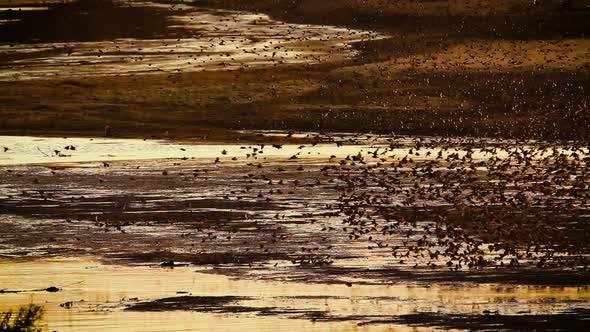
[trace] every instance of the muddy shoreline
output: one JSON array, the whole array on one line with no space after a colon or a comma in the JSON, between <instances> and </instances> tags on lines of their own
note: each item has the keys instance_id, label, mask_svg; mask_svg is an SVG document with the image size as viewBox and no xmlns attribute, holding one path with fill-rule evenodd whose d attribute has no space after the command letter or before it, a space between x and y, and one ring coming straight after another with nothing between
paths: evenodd
<instances>
[{"instance_id":1,"label":"muddy shoreline","mask_svg":"<svg viewBox=\"0 0 590 332\"><path fill-rule=\"evenodd\" d=\"M375 21L365 21L354 15L359 10L346 4L318 8L304 1L296 3L295 10L285 3L208 1L203 3L217 8L246 9L265 13L290 22L339 24L338 19L346 26L386 32L391 38L357 43L353 47L360 53L350 60L336 60L313 65L286 65L268 68L142 75L127 77L93 77L0 83L0 87L7 92L0 99L3 105L0 134L84 135L101 136L107 123L116 137L188 138L230 142L255 139L236 132L245 129L369 132L406 134L519 138L588 140L588 81L590 45L582 34L583 24L590 14L585 10L563 11L553 8L521 10L511 9L484 17L461 15L447 17L464 25L460 30L445 24L431 26L429 22L446 22L439 17L420 16L420 21L411 24L379 14L370 4L357 15L375 16ZM313 15L333 6L340 7L348 14L323 16ZM471 58L457 58L457 54L471 54ZM404 31L406 26L415 27L418 31ZM519 34L536 32L522 39ZM538 28L539 19L543 21L542 28ZM500 28L509 30L500 34ZM399 9L386 9L394 13Z\"/></svg>"},{"instance_id":2,"label":"muddy shoreline","mask_svg":"<svg viewBox=\"0 0 590 332\"><path fill-rule=\"evenodd\" d=\"M182 330L185 323L198 330L203 322L225 331L249 322L257 329L323 331L334 328L345 330L430 329L466 329L475 327L496 330L527 328L551 329L586 328L590 274L575 256L586 254L583 242L575 252L558 254L578 265L551 268L551 255L544 268L524 260L521 266L488 266L457 270L441 261L437 267L408 251L423 240L408 237L409 231L421 235L423 223L411 225L413 217L431 218L432 209L399 206L395 212L411 223L382 237L364 223L355 223L341 213L351 209L338 205L354 196L343 199L338 193L345 188L363 198L366 186L378 191L367 176L357 176L381 166L370 158L388 146L377 138L367 139L375 145L367 149L365 140L342 137L334 147L317 156L312 147L292 145L254 145L217 147L219 159L199 155L197 146L160 143L163 148L181 152L186 158L73 163L60 156L51 164L11 165L0 167L0 227L0 272L0 310L30 301L31 295L48 309L47 326L62 331L113 329L113 324L122 328L152 331L141 324L167 324L169 330ZM473 149L473 140L445 141L401 137L391 145L399 147L389 164L416 157L410 166L397 174L400 199L406 190L419 190L411 183L422 167L433 162L426 152L442 143L449 157ZM73 155L92 148L72 139L32 139L30 145L45 143L42 150L75 146L76 150L62 150ZM554 230L557 239L538 237L544 248L566 248L580 237ZM518 142L485 140L477 142L479 149L501 149ZM576 203L582 216L571 223L585 235L584 204ZM524 250L528 235L515 231L511 241ZM160 154L152 143L134 139L133 143ZM539 212L517 203L512 209L529 213ZM549 160L547 169L563 167ZM353 187L356 180L369 181L358 188ZM115 151L123 151L112 142L106 146ZM583 178L584 167L571 172ZM446 169L454 156L438 165ZM555 174L540 167L536 174ZM12 144L8 150L28 151ZM470 177L454 164L462 178ZM493 186L483 186L478 188L487 193ZM513 227L508 218L501 228ZM586 189L580 188L576 195L585 196ZM476 160L487 161L483 151ZM559 202L563 214L570 212ZM56 286L57 292L43 291ZM568 158L556 157L563 164ZM547 143L529 142L530 146ZM568 319L567 326L558 322Z\"/></svg>"},{"instance_id":3,"label":"muddy shoreline","mask_svg":"<svg viewBox=\"0 0 590 332\"><path fill-rule=\"evenodd\" d=\"M187 326L192 330L236 330L235 324L251 323L256 325L256 329L289 331L296 330L326 331L332 329L369 331L408 330L430 331L429 327L448 329L465 329L469 327L480 326L490 330L502 330L530 326L542 328L539 322L543 320L550 322L551 328L566 330L571 326L585 327L588 292L587 288L457 284L362 285L325 285L305 282L283 283L279 281L266 281L230 278L219 275L206 274L207 268L177 267L173 269L141 266L130 267L99 264L92 258L70 259L40 259L35 263L1 263L3 268L0 278L8 289L16 289L12 285L19 284L31 289L47 282L58 287L58 292L2 292L0 308L28 299L32 294L47 307L49 328L67 331L81 329L94 331L112 329L114 324L122 328L138 328L145 324L166 324L168 330L181 330ZM55 271L65 271L76 276L75 281ZM571 320L559 326L553 323L566 318ZM104 284L105 278L112 278L111 282ZM208 328L202 327L203 320L207 322ZM156 331L146 325L145 330ZM77 318L64 321L63 317Z\"/></svg>"},{"instance_id":4,"label":"muddy shoreline","mask_svg":"<svg viewBox=\"0 0 590 332\"><path fill-rule=\"evenodd\" d=\"M261 146L218 147L219 161L178 145L168 152L178 151L187 157L134 161L67 163L68 157L56 158L54 164L2 166L2 194L0 198L5 234L1 240L2 256L25 259L39 257L102 255L105 261L117 264L150 264L156 266L165 262L217 266L216 273L257 278L258 269L270 269L274 274L267 277L285 280L345 284L351 278L361 284L452 282L587 286L586 245L583 238L587 224L584 213L587 205L579 202L572 211L562 199L542 198L540 194L554 191L566 195L557 187L531 187L524 182L522 186L537 193L539 202L513 203L508 211L499 207L484 209L470 197L473 207L443 205L435 195L421 192L411 185L419 174L423 183L449 180L428 179L419 166L397 174L396 190L402 190L392 199L401 200L399 207L379 206L379 201L356 202L354 198L368 195L365 186L377 194L383 180L370 184L371 177L358 177L356 166L345 166L352 154L358 160L362 151L368 158L385 147L363 148L363 144L338 147L325 152L332 155L316 155L312 148L296 148L296 146L267 147L272 150L262 154ZM457 242L470 245L474 240L503 248L489 262L480 266L482 259L441 261L433 266L418 246L406 242L412 236L412 243L423 243L424 240L413 236L422 234L447 239L447 236L459 236ZM380 226L375 216L373 229L353 220L358 208L360 216L371 212L374 206L386 219L390 214L408 225L389 229L394 225L385 219ZM496 200L494 187L480 184L480 175L462 174L462 180L473 176L476 182L464 184L466 194L475 187L482 198ZM430 198L419 208L407 206L404 197L411 201L413 194ZM523 260L523 267L503 258L502 250L519 250L513 257ZM553 177L554 172L537 170L539 179L527 181L542 182L543 176ZM432 218L447 218L430 234ZM439 245L428 242L424 245L432 258ZM536 231L522 232L513 228L523 224ZM570 192L583 201L584 188ZM469 270L453 271L456 265L469 264ZM406 153L416 147L416 142L409 139ZM379 166L372 163L366 171L360 163L359 174ZM418 160L416 165L429 165L429 160ZM357 192L349 197L340 195L344 191ZM56 139L56 144L70 144L68 140ZM543 207L549 203L558 215ZM287 153L272 157L273 150ZM552 250L565 250L555 257ZM574 173L583 178L583 168ZM446 251L449 257L455 257L453 251ZM374 257L374 266L366 257ZM58 158L67 166L60 167ZM451 227L460 227L461 234ZM461 196L454 190L457 201Z\"/></svg>"},{"instance_id":5,"label":"muddy shoreline","mask_svg":"<svg viewBox=\"0 0 590 332\"><path fill-rule=\"evenodd\" d=\"M437 327L447 329L467 329L475 327L491 331L529 329L540 331L561 331L582 330L590 327L588 320L590 313L584 309L575 309L560 314L546 315L500 315L496 313L487 313L483 315L464 315L421 313L391 317L376 315L364 315L334 316L328 311L308 310L300 309L292 310L279 308L250 306L246 305L252 298L237 297L233 296L216 297L179 296L131 305L125 310L138 311L166 311L185 310L201 312L228 313L234 314L253 313L260 316L285 316L296 319L304 318L316 322L345 321L362 321L356 324L362 326L382 324L401 324L415 326Z\"/></svg>"}]
</instances>

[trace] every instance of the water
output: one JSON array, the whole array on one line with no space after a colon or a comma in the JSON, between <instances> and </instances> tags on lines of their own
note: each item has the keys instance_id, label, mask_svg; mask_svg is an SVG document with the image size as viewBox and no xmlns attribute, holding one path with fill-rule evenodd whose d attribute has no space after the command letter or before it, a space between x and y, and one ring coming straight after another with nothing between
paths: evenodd
<instances>
[{"instance_id":1,"label":"water","mask_svg":"<svg viewBox=\"0 0 590 332\"><path fill-rule=\"evenodd\" d=\"M228 70L249 67L271 66L291 64L313 64L350 58L356 53L350 45L358 41L384 38L376 33L335 27L286 23L274 20L263 14L208 9L179 4L173 5L154 2L132 2L125 5L173 8L182 12L172 15L170 28L183 28L190 34L194 34L194 38L168 39L120 39L95 42L43 43L0 45L0 56L9 56L13 59L0 64L0 80L16 80L61 77L79 77L103 75L120 75L158 73L166 72L170 73L209 70Z\"/></svg>"},{"instance_id":2,"label":"water","mask_svg":"<svg viewBox=\"0 0 590 332\"><path fill-rule=\"evenodd\" d=\"M505 158L528 150L535 153L534 158L539 159L549 156L554 151L542 143L530 142L526 143L497 141L489 139L466 140L456 139L447 142L455 146L449 149L445 145L447 141L438 137L416 138L399 136L394 139L397 148L389 149L392 139L386 136L358 136L342 133L328 138L322 137L319 144L303 144L280 144L276 146L269 144L233 144L220 144L201 142L178 142L158 140L103 138L21 136L0 136L0 165L51 164L81 163L107 161L174 159L214 159L229 160L235 157L242 161L263 158L288 158L295 155L299 158L325 160L357 155L370 156L376 151L383 157L390 159L407 155L410 151L415 149L417 140L425 140L421 143L435 142L433 148L422 148L421 154L412 156L416 160L431 160L436 158L439 152L444 158L455 153L462 157L470 151L475 159L487 160L492 157ZM296 138L313 139L318 134L306 133L289 134L272 132L252 132L270 137L284 137L288 135ZM570 154L574 152L568 148L556 147L556 152ZM478 144L476 149L462 148L473 144ZM486 147L495 149L493 153L486 151ZM586 147L577 152L588 153ZM257 158L245 158L253 153ZM381 155L387 148L387 155ZM73 146L75 150L66 149Z\"/></svg>"},{"instance_id":3,"label":"water","mask_svg":"<svg viewBox=\"0 0 590 332\"><path fill-rule=\"evenodd\" d=\"M519 224L530 214L543 216L546 205L559 205L571 186L587 176L584 157L587 152L541 142L403 137L337 134L314 146L281 145L198 144L149 140L94 138L0 137L0 148L6 147L0 169L0 227L3 231L0 240L0 289L31 290L56 286L64 289L57 293L36 292L0 293L0 310L32 302L46 306L48 328L63 331L90 331L165 330L274 331L394 331L415 330L398 321L385 324L356 325L410 315L438 315L474 317L498 314L499 320L563 315L570 310L589 310L589 287L555 286L530 286L526 284L575 284L584 278L584 272L523 269L514 274L489 269L475 273L451 274L445 266L446 259L412 255L401 260L399 256L425 234L430 219L406 225L386 236L378 230L387 223L364 202L359 207L376 222L377 231L351 240L350 228L361 229L362 218L349 222L342 201L373 194L390 199L371 203L381 209L393 209L401 214L455 208L441 196L422 194L421 188L442 188L439 183L455 175L470 179L451 189L453 197L477 209L475 190L490 202L498 194L489 179L508 186L501 193L506 200L522 192L535 204L511 205L510 210L520 213ZM235 303L193 307L184 302L174 311L147 312L124 310L145 301L178 296L241 296ZM571 213L564 205L561 214L576 213L577 223L584 227L584 189L578 189ZM557 186L530 187L566 171L570 175ZM511 178L533 167L533 177L515 184ZM160 262L190 262L192 266L162 269ZM332 260L325 266L303 262L309 258ZM424 175L425 166L441 172L441 177ZM380 184L382 179L397 181L392 190ZM396 170L382 168L411 158ZM290 136L309 139L308 133L296 133ZM277 138L285 133L259 133ZM466 173L474 163L479 163L475 172ZM59 306L72 300L72 309ZM555 215L550 222L563 225ZM579 227L566 218L568 227ZM433 260L439 267L426 267ZM426 327L441 323L425 322Z\"/></svg>"},{"instance_id":4,"label":"water","mask_svg":"<svg viewBox=\"0 0 590 332\"><path fill-rule=\"evenodd\" d=\"M45 164L58 164L105 161L173 159L187 158L192 159L214 159L218 157L224 160L228 160L234 157L242 159L248 154L252 152L252 147L260 149L260 145L252 144L233 144L175 143L167 141L134 139L86 138L65 138L21 136L0 136L0 165ZM340 157L369 150L370 145L349 145L338 148L333 144L320 144L302 149L296 144L281 144L280 148L267 144L259 157L278 158L287 158L297 154L302 158L317 158L326 159L333 155ZM73 145L75 150L65 149ZM3 152L4 148L9 148Z\"/></svg>"},{"instance_id":5,"label":"water","mask_svg":"<svg viewBox=\"0 0 590 332\"><path fill-rule=\"evenodd\" d=\"M50 284L63 289L58 293L36 292L10 293L0 294L0 311L32 302L44 305L47 312L45 322L49 330L68 331L138 331L306 331L429 331L429 328L414 328L397 325L356 326L359 319L346 319L350 316L388 316L422 312L457 313L480 313L486 310L500 310L500 314L555 313L570 307L589 307L590 289L574 287L554 288L521 286L473 285L454 286L386 285L381 286L361 285L354 286L272 281L242 280L212 273L205 268L180 267L168 269L140 266L118 266L104 265L91 257L84 259L39 260L32 262L0 262L0 285L5 289L15 290L47 288ZM145 312L124 311L126 307L148 300L182 295L199 296L233 296L248 297L240 304L255 308L271 307L289 311L327 312L343 321L317 322L294 318L291 314L257 315L255 311L243 313L216 313L183 311ZM74 303L70 309L59 305L69 301Z\"/></svg>"}]
</instances>

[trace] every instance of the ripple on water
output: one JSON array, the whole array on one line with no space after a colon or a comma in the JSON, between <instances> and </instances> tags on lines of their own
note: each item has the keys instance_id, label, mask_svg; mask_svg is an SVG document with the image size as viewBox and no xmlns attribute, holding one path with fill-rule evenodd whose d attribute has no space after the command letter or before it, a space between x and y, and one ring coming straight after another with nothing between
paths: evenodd
<instances>
[{"instance_id":1,"label":"ripple on water","mask_svg":"<svg viewBox=\"0 0 590 332\"><path fill-rule=\"evenodd\" d=\"M0 262L0 284L8 290L44 289L51 285L63 289L58 293L39 292L1 293L0 311L32 301L44 305L47 311L46 322L51 330L70 331L119 331L138 330L155 331L165 326L167 331L204 330L229 331L284 331L303 330L307 331L356 330L361 331L388 330L405 331L404 326L394 325L357 327L356 323L419 312L466 314L478 314L489 311L505 314L555 314L572 307L587 308L590 292L586 289L571 287L563 288L485 285L439 286L398 285L386 286L356 285L352 286L302 283L285 283L278 281L237 280L217 274L201 273L207 270L185 267L167 269L139 266L133 267L102 264L91 259L40 260L27 262ZM174 299L154 303L148 306L149 301L165 298ZM73 306L68 309L59 305L72 300ZM311 323L313 316L318 322Z\"/></svg>"}]
</instances>

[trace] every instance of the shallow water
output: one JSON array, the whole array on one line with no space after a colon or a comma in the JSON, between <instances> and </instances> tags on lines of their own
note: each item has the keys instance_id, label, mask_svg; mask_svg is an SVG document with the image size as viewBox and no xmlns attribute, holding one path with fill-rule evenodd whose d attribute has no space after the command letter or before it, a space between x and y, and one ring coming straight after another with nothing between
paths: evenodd
<instances>
[{"instance_id":1,"label":"shallow water","mask_svg":"<svg viewBox=\"0 0 590 332\"><path fill-rule=\"evenodd\" d=\"M18 7L0 7L0 12L3 11L11 11L9 10L16 11L30 11L43 10L47 10L50 8L48 7L43 7L39 6L33 7L20 6Z\"/></svg>"},{"instance_id":2,"label":"shallow water","mask_svg":"<svg viewBox=\"0 0 590 332\"><path fill-rule=\"evenodd\" d=\"M456 160L472 151L475 161L521 154L545 143L431 138L359 136L341 134L330 138L334 143L324 143L299 149L299 145L265 146L229 144L208 145L146 140L70 138L0 137L0 148L7 147L0 172L0 228L0 256L5 257L0 266L0 289L27 290L57 286L65 290L57 293L36 292L0 293L0 309L30 302L47 305L49 328L63 330L160 330L163 324L170 330L260 330L360 331L409 329L396 323L357 326L356 324L415 314L486 316L560 315L571 310L590 310L590 296L588 287L524 286L546 284L536 273L543 270L526 270L497 279L493 268L474 284L476 274L446 274L445 260L436 261L438 268L427 267L428 257L395 258L392 253L404 253L404 242L425 235L419 224L402 226L399 231L385 236L378 233L351 239L348 229L359 226L344 223L346 216L339 212L341 176L350 181L364 178L351 157L342 169L322 170L352 155L362 167L376 166L378 158L372 156L394 145L382 158L393 164L407 157L415 159L395 172L399 195L391 195L389 204L404 213L407 192L416 187L412 167L429 164L440 151L445 158L453 154L460 156L437 162L435 169L449 173L469 167L470 158L462 164ZM146 312L122 310L141 302L191 294L195 296L243 296L232 304L203 307L182 306L175 311ZM528 161L536 165L536 173L555 166L554 161L567 162L567 154L542 164L537 159L553 150L531 150L539 154ZM450 205L440 197L425 196L411 203L426 209ZM575 285L585 275L571 273L552 279L556 284ZM325 266L313 266L302 261L307 257L326 257L334 262ZM190 267L160 268L159 263L170 260L193 263ZM383 191L375 184L360 184L356 192L359 196L368 191ZM569 170L572 178L585 175L581 161ZM540 197L547 194L524 185L528 195ZM486 191L485 176L473 183L479 190ZM484 162L478 168L482 175L493 164ZM521 189L512 187L503 192L508 197ZM470 199L469 186L458 197ZM58 305L70 301L75 304L69 310ZM506 284L484 283L480 280L499 280ZM581 212L588 204L575 202ZM277 136L285 134L274 132L261 134ZM49 257L78 257L55 260ZM434 177L424 181L437 184ZM309 134L295 133L303 139Z\"/></svg>"},{"instance_id":3,"label":"shallow water","mask_svg":"<svg viewBox=\"0 0 590 332\"><path fill-rule=\"evenodd\" d=\"M272 66L286 64L314 64L319 62L349 58L356 54L350 44L358 41L383 38L378 34L367 31L358 31L335 27L298 24L290 24L270 19L267 15L261 14L208 9L179 4L174 5L151 2L131 2L132 6L156 6L182 10L179 14L171 17L172 23L170 28L182 28L194 33L195 38L167 39L120 39L96 42L46 43L0 45L0 56L5 55L15 59L0 63L0 80L10 80L78 76L142 74L166 72L170 73L209 70L224 70L258 66ZM47 52L53 53L48 57Z\"/></svg>"},{"instance_id":4,"label":"shallow water","mask_svg":"<svg viewBox=\"0 0 590 332\"><path fill-rule=\"evenodd\" d=\"M298 159L318 159L323 160L357 155L372 156L376 151L381 157L390 159L406 155L415 148L417 138L426 142L440 140L436 137L425 138L395 137L397 148L389 149L386 155L382 154L392 141L385 137L377 136L357 137L347 134L340 134L330 137L331 144L324 139L322 144L307 144L302 148L300 144L282 144L275 146L268 144L230 144L187 143L158 140L103 138L16 136L0 136L0 165L51 164L85 163L89 162L135 160L180 159L202 160L219 158L223 160L228 160L234 157L243 160L274 158L287 158L296 155ZM527 144L514 142L507 145L502 142L489 139L481 139L474 141L470 140L468 144L476 143L478 147L472 150L474 159L486 159L491 157L506 158L512 153L520 153L527 150ZM463 157L468 151L464 149L447 148L440 146L422 150L420 155L414 155L412 159L419 160L434 159L439 152L445 157L455 153ZM276 132L253 132L270 137L283 137L287 134ZM311 133L289 134L294 137L311 139L318 136ZM542 158L552 154L552 149L537 154L534 158ZM450 142L457 146L467 143L458 139ZM484 151L485 146L495 148L494 154ZM569 154L572 152L556 146L557 151ZM587 154L587 147L579 150ZM528 142L534 147L540 143ZM66 148L74 146L74 150Z\"/></svg>"},{"instance_id":5,"label":"shallow water","mask_svg":"<svg viewBox=\"0 0 590 332\"><path fill-rule=\"evenodd\" d=\"M362 318L351 319L350 316L366 317L398 315L421 312L456 313L480 313L486 310L498 310L500 314L527 314L557 313L571 307L590 308L590 289L571 287L562 288L486 285L432 285L427 287L416 285L394 285L386 286L356 285L352 286L289 282L291 283L233 279L222 275L208 273L207 269L188 267L169 269L141 266L120 266L104 265L92 258L84 259L66 259L17 262L9 261L0 262L0 285L7 290L43 289L51 285L63 289L56 293L40 292L0 293L0 311L31 302L44 305L47 313L45 321L50 330L69 331L127 331L131 330L154 331L199 331L203 330L230 331L425 331L430 329L405 327L398 325L374 326L355 326ZM248 298L241 301L241 305L257 308L270 307L290 311L327 312L343 321L311 322L286 313L267 316L257 315L255 311L243 313L222 313L181 311L147 312L125 311L126 307L149 300L187 295L194 296L238 296ZM71 308L60 307L60 303L73 302Z\"/></svg>"},{"instance_id":6,"label":"shallow water","mask_svg":"<svg viewBox=\"0 0 590 332\"><path fill-rule=\"evenodd\" d=\"M225 159L236 157L243 158L253 150L249 147L261 148L257 144L206 144L174 143L167 141L132 139L89 138L68 138L17 136L0 136L0 165L65 163L95 162L100 161L166 159L172 158L179 159L183 158L196 159L214 159L218 157ZM280 148L267 145L259 156L272 158L289 157L299 153L298 158L328 158L332 155L343 156L368 151L370 145L349 145L337 148L334 144L320 144L302 149L297 144L281 144ZM74 146L75 150L65 149L70 146ZM4 148L9 148L3 152Z\"/></svg>"},{"instance_id":7,"label":"shallow water","mask_svg":"<svg viewBox=\"0 0 590 332\"><path fill-rule=\"evenodd\" d=\"M357 309L366 311L362 298L382 294L380 289L374 289L359 298L355 294L360 290L352 290L345 286L338 287L322 285L290 284L233 280L225 276L200 273L193 268L182 268L168 269L143 267L108 266L89 259L85 260L57 260L14 263L0 263L0 283L4 289L30 289L43 288L48 284L63 286L63 292L54 293L40 292L27 292L15 294L0 294L0 311L32 302L44 305L47 311L46 322L49 330L70 331L128 331L132 330L153 331L258 331L328 331L357 329L354 323L314 323L301 319L286 319L282 317L261 317L250 314L223 314L192 312L142 312L122 311L127 305L162 297L179 296L178 292L201 296L253 296L256 300L254 306L273 305L293 308L298 306L311 310L324 310L328 307L341 306L340 301L329 298L345 296L349 297L348 304L357 303ZM358 331L386 331L395 328L390 326L386 328L366 327ZM297 296L311 296L326 297L312 302ZM69 301L74 302L72 308L67 309L59 305Z\"/></svg>"}]
</instances>

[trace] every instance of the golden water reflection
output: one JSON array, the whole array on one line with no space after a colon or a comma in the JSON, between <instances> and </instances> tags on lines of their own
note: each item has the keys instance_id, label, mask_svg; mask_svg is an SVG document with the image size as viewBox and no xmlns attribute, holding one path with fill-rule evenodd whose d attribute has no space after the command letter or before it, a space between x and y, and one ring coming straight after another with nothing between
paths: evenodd
<instances>
[{"instance_id":1,"label":"golden water reflection","mask_svg":"<svg viewBox=\"0 0 590 332\"><path fill-rule=\"evenodd\" d=\"M544 287L454 284L440 285L417 285L407 284L385 285L364 285L318 284L236 279L213 273L207 268L183 267L164 269L160 267L105 265L93 258L81 259L48 259L29 261L6 260L0 263L0 288L6 290L34 290L55 286L61 288L61 292L30 291L0 294L0 311L32 302L46 307L46 323L50 331L193 331L197 330L220 331L412 331L429 329L390 325L357 326L359 319L328 322L314 322L285 315L258 316L255 311L247 313L214 313L183 311L139 312L122 310L127 306L140 302L161 298L190 295L195 296L234 296L247 297L239 305L254 307L271 307L286 310L328 311L332 317L394 315L422 312L481 314L484 310L497 311L501 314L536 314L560 312L569 308L589 307L590 289L574 287ZM70 301L74 304L68 309L59 305Z\"/></svg>"}]
</instances>

